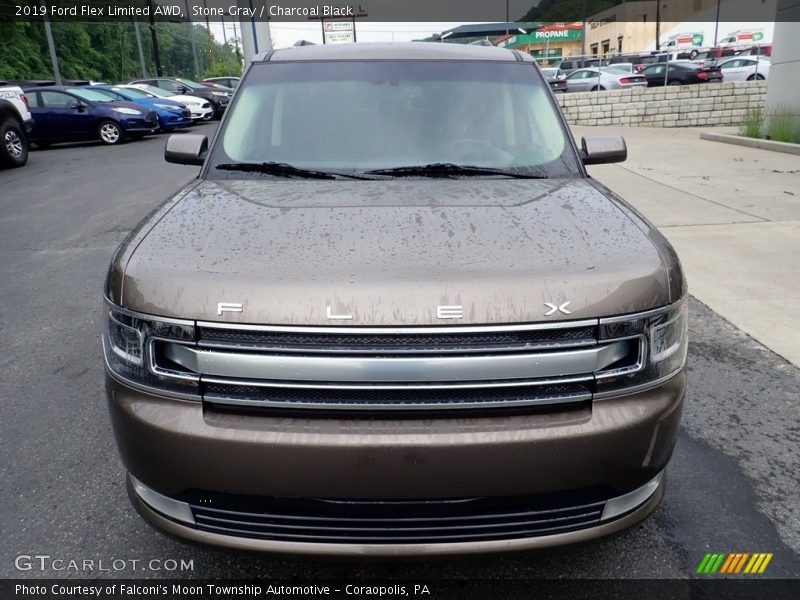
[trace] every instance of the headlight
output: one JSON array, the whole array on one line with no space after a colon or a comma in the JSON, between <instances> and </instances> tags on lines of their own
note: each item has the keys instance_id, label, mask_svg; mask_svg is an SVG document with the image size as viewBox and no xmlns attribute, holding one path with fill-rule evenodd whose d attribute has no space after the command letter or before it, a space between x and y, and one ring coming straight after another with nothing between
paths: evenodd
<instances>
[{"instance_id":1,"label":"headlight","mask_svg":"<svg viewBox=\"0 0 800 600\"><path fill-rule=\"evenodd\" d=\"M632 392L652 386L666 380L677 373L685 364L688 346L688 307L685 297L678 302L665 308L634 315L604 319L600 319L599 338L601 342L628 339L638 339L640 343L639 357L634 365L629 363L619 368L613 368L597 374L597 391L595 398L618 395L625 391Z\"/></svg>"},{"instance_id":2,"label":"headlight","mask_svg":"<svg viewBox=\"0 0 800 600\"><path fill-rule=\"evenodd\" d=\"M152 392L164 391L168 395L200 399L198 394L199 376L187 373L176 364L174 371L170 362L159 354L159 340L194 345L195 330L193 321L187 321L146 316L113 306L107 307L105 328L103 334L103 343L105 359L112 376L133 387L142 387Z\"/></svg>"},{"instance_id":3,"label":"headlight","mask_svg":"<svg viewBox=\"0 0 800 600\"><path fill-rule=\"evenodd\" d=\"M212 92L212 95L220 97L229 97L229 94L225 92L218 92L214 91L216 92Z\"/></svg>"},{"instance_id":4,"label":"headlight","mask_svg":"<svg viewBox=\"0 0 800 600\"><path fill-rule=\"evenodd\" d=\"M117 108L112 108L113 111L123 114L130 115L142 115L143 113L139 111L130 108L124 107L115 107Z\"/></svg>"},{"instance_id":5,"label":"headlight","mask_svg":"<svg viewBox=\"0 0 800 600\"><path fill-rule=\"evenodd\" d=\"M175 111L179 111L180 107L172 105L160 104L156 103L152 106L159 108L167 110Z\"/></svg>"}]
</instances>

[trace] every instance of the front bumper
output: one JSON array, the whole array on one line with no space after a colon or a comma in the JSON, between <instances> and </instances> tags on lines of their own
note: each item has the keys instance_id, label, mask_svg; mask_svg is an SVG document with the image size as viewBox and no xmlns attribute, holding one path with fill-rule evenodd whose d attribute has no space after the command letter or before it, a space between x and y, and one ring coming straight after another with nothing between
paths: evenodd
<instances>
[{"instance_id":1,"label":"front bumper","mask_svg":"<svg viewBox=\"0 0 800 600\"><path fill-rule=\"evenodd\" d=\"M191 115L191 119L195 121L209 119L213 114L213 110L210 105L206 108L198 107L190 107Z\"/></svg>"},{"instance_id":2,"label":"front bumper","mask_svg":"<svg viewBox=\"0 0 800 600\"><path fill-rule=\"evenodd\" d=\"M126 134L147 134L157 132L158 128L158 118L155 113L150 112L143 117L118 118L120 125Z\"/></svg>"},{"instance_id":3,"label":"front bumper","mask_svg":"<svg viewBox=\"0 0 800 600\"><path fill-rule=\"evenodd\" d=\"M193 124L190 111L187 109L181 113L168 111L164 111L158 114L158 120L159 126L163 129L170 129L188 126Z\"/></svg>"},{"instance_id":4,"label":"front bumper","mask_svg":"<svg viewBox=\"0 0 800 600\"><path fill-rule=\"evenodd\" d=\"M483 540L463 542L411 543L332 543L309 541L288 541L277 539L258 539L251 537L235 536L198 529L194 524L167 517L160 509L174 510L177 503L150 490L129 475L127 479L127 488L130 500L139 514L149 523L167 534L191 541L237 550L254 551L288 554L357 557L363 556L382 557L408 557L483 554L550 548L589 541L623 531L644 519L655 509L662 499L665 488L665 478L662 473L647 484L628 495L643 499L632 509L589 528L533 537L521 537L512 539ZM181 512L188 510L187 506L177 506L179 517Z\"/></svg>"},{"instance_id":5,"label":"front bumper","mask_svg":"<svg viewBox=\"0 0 800 600\"><path fill-rule=\"evenodd\" d=\"M315 419L247 415L205 410L201 402L167 399L133 390L106 376L109 407L119 450L126 468L143 486L170 498L182 498L191 490L254 497L326 498L362 500L409 500L488 497L513 497L603 488L611 499L633 492L659 476L671 457L679 425L686 381L683 371L660 386L643 392L595 401L583 410L506 416L403 420ZM286 552L344 554L400 554L476 552L542 547L587 540L624 529L646 516L661 500L662 484L648 498L625 514L576 531L516 539L424 544L378 544L304 543L259 539L203 531L162 516L133 494L134 504L147 520L173 535L228 547Z\"/></svg>"}]
</instances>

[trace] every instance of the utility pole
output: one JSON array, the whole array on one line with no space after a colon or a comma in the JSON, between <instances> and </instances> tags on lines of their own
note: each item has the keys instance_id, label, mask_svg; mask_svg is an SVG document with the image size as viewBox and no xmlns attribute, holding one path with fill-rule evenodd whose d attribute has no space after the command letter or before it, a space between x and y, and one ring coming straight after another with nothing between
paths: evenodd
<instances>
[{"instance_id":1,"label":"utility pole","mask_svg":"<svg viewBox=\"0 0 800 600\"><path fill-rule=\"evenodd\" d=\"M715 25L714 42L714 46L716 46L718 41L718 34L720 14L720 10L721 0L717 0L716 12Z\"/></svg>"},{"instance_id":2,"label":"utility pole","mask_svg":"<svg viewBox=\"0 0 800 600\"><path fill-rule=\"evenodd\" d=\"M581 55L584 59L586 56L586 36L587 14L587 0L583 0L582 7L582 24L583 22L582 35Z\"/></svg>"},{"instance_id":3,"label":"utility pole","mask_svg":"<svg viewBox=\"0 0 800 600\"><path fill-rule=\"evenodd\" d=\"M194 25L190 17L190 13L188 4L188 0L184 0L188 22L192 52L193 59L194 71L192 79L196 79L199 75L199 71L197 54L196 49L195 34Z\"/></svg>"},{"instance_id":4,"label":"utility pole","mask_svg":"<svg viewBox=\"0 0 800 600\"><path fill-rule=\"evenodd\" d=\"M147 79L148 75L147 74L146 64L144 56L140 32L137 17L133 17L133 21L140 63L142 74L143 79Z\"/></svg>"},{"instance_id":5,"label":"utility pole","mask_svg":"<svg viewBox=\"0 0 800 600\"><path fill-rule=\"evenodd\" d=\"M62 81L53 37L50 22L47 16L48 5L47 0L44 0L44 24L46 36L48 43L49 51L55 79L57 85L62 85Z\"/></svg>"},{"instance_id":6,"label":"utility pole","mask_svg":"<svg viewBox=\"0 0 800 600\"><path fill-rule=\"evenodd\" d=\"M162 77L163 74L158 43L156 27L154 17L154 12L152 4L152 0L147 0L150 14L149 17L149 23L151 35L152 47L157 77Z\"/></svg>"},{"instance_id":7,"label":"utility pole","mask_svg":"<svg viewBox=\"0 0 800 600\"><path fill-rule=\"evenodd\" d=\"M656 51L660 51L660 36L661 14L661 0L657 0L656 7L656 22L655 43L655 47Z\"/></svg>"},{"instance_id":8,"label":"utility pole","mask_svg":"<svg viewBox=\"0 0 800 600\"><path fill-rule=\"evenodd\" d=\"M203 0L203 5L205 10L206 8L205 14L205 18L207 30L209 34L210 35L211 35L210 26L207 9L207 4L206 0Z\"/></svg>"}]
</instances>

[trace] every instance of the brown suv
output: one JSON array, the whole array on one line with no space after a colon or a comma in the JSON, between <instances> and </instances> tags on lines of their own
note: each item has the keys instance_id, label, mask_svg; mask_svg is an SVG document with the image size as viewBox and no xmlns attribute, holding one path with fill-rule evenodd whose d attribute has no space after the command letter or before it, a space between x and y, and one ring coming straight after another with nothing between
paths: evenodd
<instances>
[{"instance_id":1,"label":"brown suv","mask_svg":"<svg viewBox=\"0 0 800 600\"><path fill-rule=\"evenodd\" d=\"M293 553L409 555L499 551L556 545L595 538L629 527L651 512L663 496L664 474L678 431L686 380L686 289L678 258L663 236L632 208L588 176L583 165L624 160L627 149L619 136L588 136L576 147L543 77L527 55L509 50L468 45L411 43L295 47L260 56L248 69L213 140L187 133L169 138L164 156L170 162L203 165L197 178L146 218L117 250L107 278L104 342L109 409L134 505L150 523L176 536L226 547Z\"/></svg>"}]
</instances>

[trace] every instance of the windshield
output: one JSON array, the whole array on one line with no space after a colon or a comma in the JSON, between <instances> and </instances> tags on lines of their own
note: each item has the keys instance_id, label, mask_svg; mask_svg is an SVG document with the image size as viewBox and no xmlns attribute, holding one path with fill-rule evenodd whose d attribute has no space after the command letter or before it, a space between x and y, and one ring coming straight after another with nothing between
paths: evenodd
<instances>
[{"instance_id":1,"label":"windshield","mask_svg":"<svg viewBox=\"0 0 800 600\"><path fill-rule=\"evenodd\" d=\"M176 95L176 94L167 91L156 87L144 84L141 85L134 89L139 89L143 90L148 93L152 96L165 98L170 97Z\"/></svg>"},{"instance_id":2,"label":"windshield","mask_svg":"<svg viewBox=\"0 0 800 600\"><path fill-rule=\"evenodd\" d=\"M260 177L252 172L232 172L213 169L214 164L278 162L305 169L355 172L413 166L443 164L515 170L522 174L556 177L575 176L581 172L551 97L549 87L541 83L529 63L504 63L469 61L343 61L312 63L275 63L255 66L242 86L210 160L212 177Z\"/></svg>"},{"instance_id":3,"label":"windshield","mask_svg":"<svg viewBox=\"0 0 800 600\"><path fill-rule=\"evenodd\" d=\"M68 88L67 91L88 101L101 103L114 101L118 99L96 90L91 90L79 88Z\"/></svg>"},{"instance_id":4,"label":"windshield","mask_svg":"<svg viewBox=\"0 0 800 600\"><path fill-rule=\"evenodd\" d=\"M126 99L122 95L109 90L101 89L96 89L96 88L91 91L104 95L113 101L124 100Z\"/></svg>"},{"instance_id":5,"label":"windshield","mask_svg":"<svg viewBox=\"0 0 800 600\"><path fill-rule=\"evenodd\" d=\"M115 87L111 89L129 98L137 99L148 98L152 97L151 95L141 90L133 88L119 88Z\"/></svg>"},{"instance_id":6,"label":"windshield","mask_svg":"<svg viewBox=\"0 0 800 600\"><path fill-rule=\"evenodd\" d=\"M204 89L208 89L207 87L197 82L191 80L180 78L178 78L175 80L186 86L193 89L198 89L202 90Z\"/></svg>"}]
</instances>

